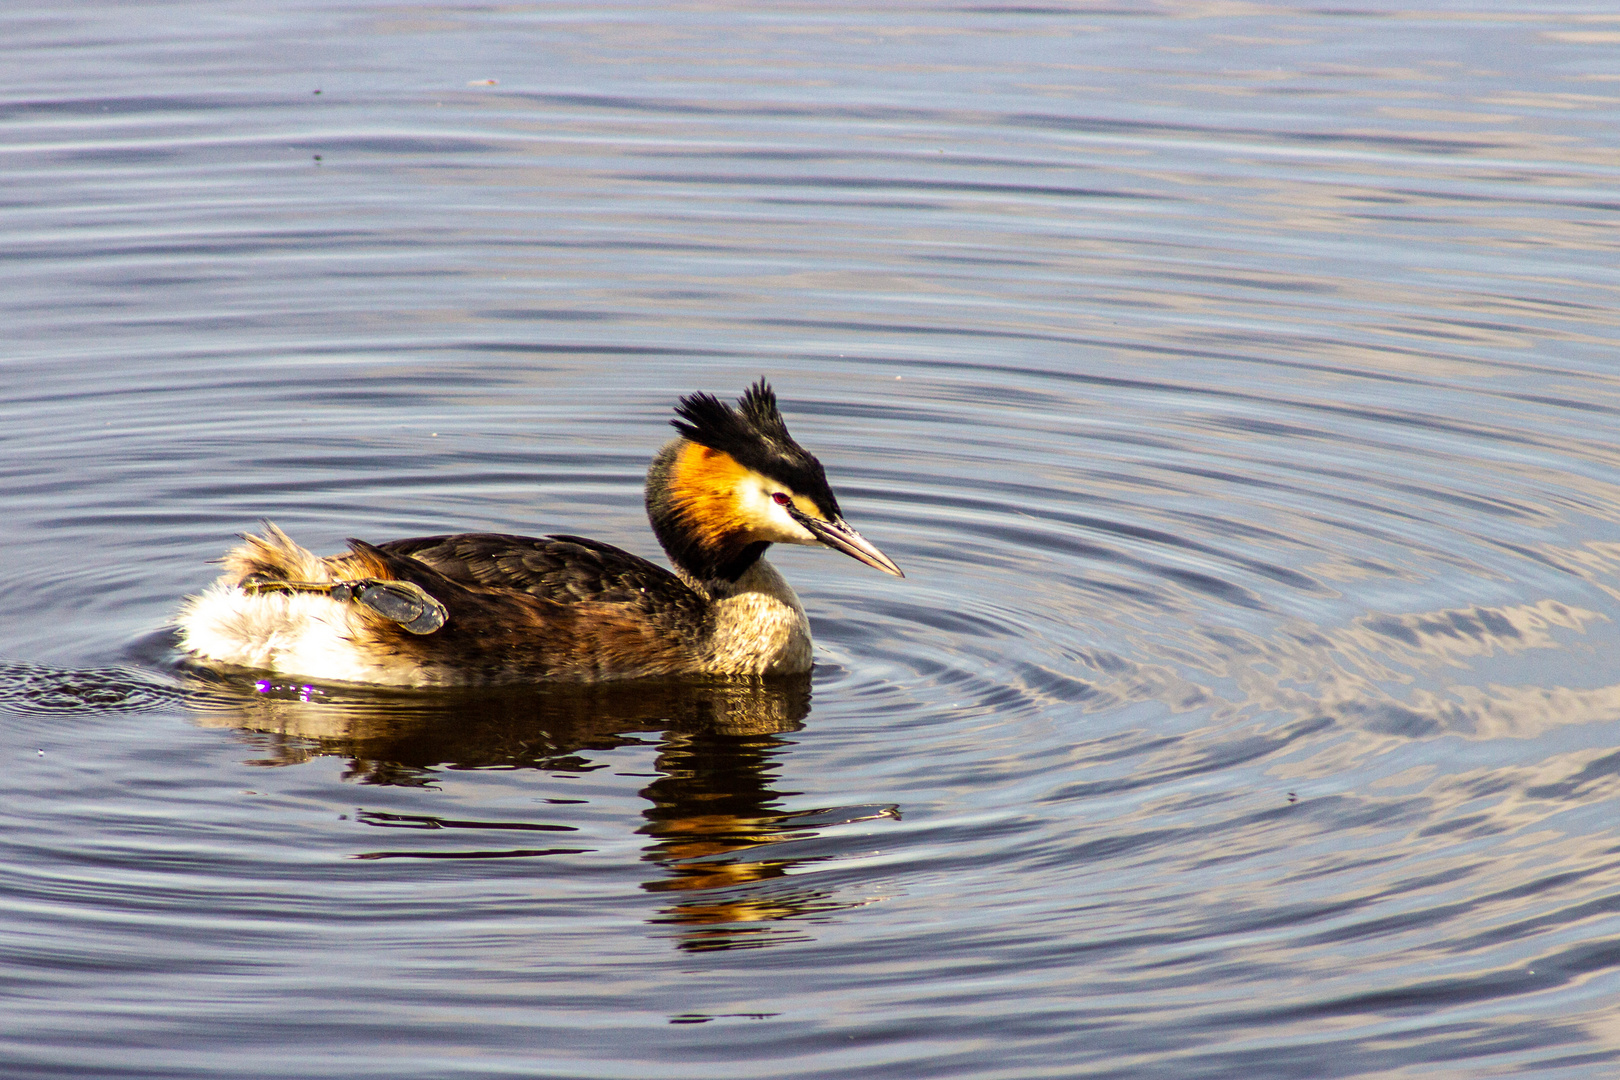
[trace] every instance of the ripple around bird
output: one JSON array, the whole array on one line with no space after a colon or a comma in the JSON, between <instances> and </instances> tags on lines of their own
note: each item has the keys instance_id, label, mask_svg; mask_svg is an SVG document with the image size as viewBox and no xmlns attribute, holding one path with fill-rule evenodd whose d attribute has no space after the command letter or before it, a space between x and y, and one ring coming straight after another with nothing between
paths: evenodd
<instances>
[{"instance_id":1,"label":"ripple around bird","mask_svg":"<svg viewBox=\"0 0 1620 1080\"><path fill-rule=\"evenodd\" d=\"M0 761L0 967L13 1023L0 1036L6 1076L714 1075L715 1068L781 1077L1608 1075L1615 1068L1620 697L1620 455L1615 442L1614 117L1603 30L1532 10L1255 13L807 8L748 18L724 8L428 9L271 5L243 29L184 9L94 5L12 27L36 63L0 82L9 178L0 293L9 345L0 404ZM907 570L902 582L806 549L771 553L812 615L818 667L802 682L404 692L198 672L177 663L164 622L236 534L269 517L315 548L456 530L583 533L652 555L639 486L677 396L699 388L729 395L769 374L795 436L821 457L849 521ZM451 48L501 74L494 86L460 73L423 90L423 57Z\"/></svg>"}]
</instances>

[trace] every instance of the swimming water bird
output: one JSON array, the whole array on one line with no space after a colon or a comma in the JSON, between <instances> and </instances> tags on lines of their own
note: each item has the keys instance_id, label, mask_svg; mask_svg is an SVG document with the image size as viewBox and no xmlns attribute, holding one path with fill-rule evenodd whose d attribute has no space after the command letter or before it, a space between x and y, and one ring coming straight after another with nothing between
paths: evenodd
<instances>
[{"instance_id":1,"label":"swimming water bird","mask_svg":"<svg viewBox=\"0 0 1620 1080\"><path fill-rule=\"evenodd\" d=\"M772 390L763 378L731 406L704 392L681 398L672 424L680 434L657 453L646 478L646 508L655 534L673 564L674 573L612 545L572 535L529 537L479 532L372 543L351 539L349 553L318 558L271 524L225 556L226 572L202 594L188 600L177 617L181 647L201 662L340 681L426 686L696 675L802 674L812 666L808 618L793 590L762 555L773 542L826 546L899 578L905 576L893 562L846 524L820 463L789 435Z\"/></svg>"}]
</instances>

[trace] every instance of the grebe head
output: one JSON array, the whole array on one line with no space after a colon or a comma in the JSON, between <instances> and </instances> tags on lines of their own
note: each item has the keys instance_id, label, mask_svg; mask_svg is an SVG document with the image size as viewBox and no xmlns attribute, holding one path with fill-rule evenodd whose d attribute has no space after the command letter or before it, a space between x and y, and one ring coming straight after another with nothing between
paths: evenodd
<instances>
[{"instance_id":1,"label":"grebe head","mask_svg":"<svg viewBox=\"0 0 1620 1080\"><path fill-rule=\"evenodd\" d=\"M779 412L774 393L763 378L747 390L734 407L702 392L681 398L672 424L682 435L662 449L648 474L647 506L656 535L676 565L701 582L733 582L774 542L830 547L894 576L905 576L896 565L845 523L821 463L791 437Z\"/></svg>"}]
</instances>

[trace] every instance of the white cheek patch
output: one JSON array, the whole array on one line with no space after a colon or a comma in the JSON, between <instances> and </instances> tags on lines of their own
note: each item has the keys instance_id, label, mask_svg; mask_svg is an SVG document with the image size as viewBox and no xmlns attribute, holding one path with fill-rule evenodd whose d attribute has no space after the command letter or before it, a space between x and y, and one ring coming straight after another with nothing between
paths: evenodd
<instances>
[{"instance_id":1,"label":"white cheek patch","mask_svg":"<svg viewBox=\"0 0 1620 1080\"><path fill-rule=\"evenodd\" d=\"M738 491L738 501L757 538L775 543L818 544L814 536L794 519L787 508L775 501L771 489L755 484L744 484Z\"/></svg>"}]
</instances>

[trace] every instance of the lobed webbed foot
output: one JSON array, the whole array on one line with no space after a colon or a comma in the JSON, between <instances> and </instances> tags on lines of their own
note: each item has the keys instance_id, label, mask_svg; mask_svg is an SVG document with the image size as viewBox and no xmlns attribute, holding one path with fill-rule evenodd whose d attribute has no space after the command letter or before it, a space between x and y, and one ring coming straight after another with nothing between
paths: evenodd
<instances>
[{"instance_id":1,"label":"lobed webbed foot","mask_svg":"<svg viewBox=\"0 0 1620 1080\"><path fill-rule=\"evenodd\" d=\"M239 584L248 593L290 592L326 595L339 602L358 603L375 613L398 623L411 634L426 635L439 629L447 622L448 614L443 604L417 585L404 581L370 578L329 582L302 582L251 575Z\"/></svg>"}]
</instances>

